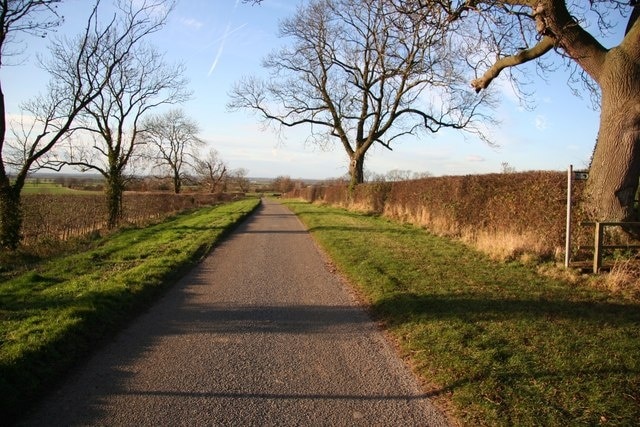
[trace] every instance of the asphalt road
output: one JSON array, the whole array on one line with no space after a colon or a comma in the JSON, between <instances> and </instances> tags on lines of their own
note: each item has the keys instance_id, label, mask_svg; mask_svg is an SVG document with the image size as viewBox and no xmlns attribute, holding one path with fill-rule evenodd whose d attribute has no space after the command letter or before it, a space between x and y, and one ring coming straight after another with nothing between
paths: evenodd
<instances>
[{"instance_id":1,"label":"asphalt road","mask_svg":"<svg viewBox=\"0 0 640 427\"><path fill-rule=\"evenodd\" d=\"M83 365L24 422L28 425L50 426L97 425L148 426L171 425L295 426L318 425L442 426L448 424L420 389L416 380L365 313L353 300L338 277L331 273L303 225L284 206L272 201L264 201L262 207L158 302Z\"/></svg>"}]
</instances>

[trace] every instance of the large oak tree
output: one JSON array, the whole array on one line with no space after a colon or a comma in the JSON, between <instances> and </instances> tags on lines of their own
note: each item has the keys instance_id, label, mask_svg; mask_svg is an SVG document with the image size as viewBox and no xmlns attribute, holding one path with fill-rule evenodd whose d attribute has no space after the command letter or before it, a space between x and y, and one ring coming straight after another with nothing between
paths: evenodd
<instances>
[{"instance_id":1,"label":"large oak tree","mask_svg":"<svg viewBox=\"0 0 640 427\"><path fill-rule=\"evenodd\" d=\"M474 44L489 56L475 56L476 69L481 73L470 84L478 91L484 90L503 72L507 73L530 61L542 61L547 55L558 53L573 65L588 89L594 90L600 104L601 116L597 140L591 163L587 185L586 208L595 220L619 221L637 219L635 203L640 175L640 23L637 18L640 14L640 3L634 0L629 3L611 0L577 1L547 0L393 0L408 15L422 14L425 18L444 12L448 17L448 25L455 27L460 40ZM629 16L623 37L617 46L607 49L597 38L603 29L608 33L615 24L615 16ZM567 120L573 119L568 111Z\"/></svg>"}]
</instances>

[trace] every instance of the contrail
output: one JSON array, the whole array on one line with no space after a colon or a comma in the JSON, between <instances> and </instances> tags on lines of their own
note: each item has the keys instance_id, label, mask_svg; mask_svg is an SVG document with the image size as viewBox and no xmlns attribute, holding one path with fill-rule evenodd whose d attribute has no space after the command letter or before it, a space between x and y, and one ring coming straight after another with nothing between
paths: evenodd
<instances>
[{"instance_id":1,"label":"contrail","mask_svg":"<svg viewBox=\"0 0 640 427\"><path fill-rule=\"evenodd\" d=\"M231 18L228 24L222 37L215 40L212 44L216 43L220 40L220 45L217 52L211 67L208 73L208 77L213 73L224 50L227 38L232 34L247 25L246 23L230 31L231 23ZM241 0L236 0L231 14L233 16Z\"/></svg>"},{"instance_id":2,"label":"contrail","mask_svg":"<svg viewBox=\"0 0 640 427\"><path fill-rule=\"evenodd\" d=\"M214 44L220 41L220 45L217 52L211 67L207 75L210 76L216 67L221 56L224 50L225 45L227 40L230 35L236 32L245 27L248 23L245 23L237 27L230 31L230 24L228 24L222 37L219 38L211 43Z\"/></svg>"},{"instance_id":3,"label":"contrail","mask_svg":"<svg viewBox=\"0 0 640 427\"><path fill-rule=\"evenodd\" d=\"M245 23L229 31L229 29L230 25L228 25L224 35L210 42L210 46L211 45L215 44L221 41L226 41L226 38L232 34L236 32L245 27L249 23Z\"/></svg>"}]
</instances>

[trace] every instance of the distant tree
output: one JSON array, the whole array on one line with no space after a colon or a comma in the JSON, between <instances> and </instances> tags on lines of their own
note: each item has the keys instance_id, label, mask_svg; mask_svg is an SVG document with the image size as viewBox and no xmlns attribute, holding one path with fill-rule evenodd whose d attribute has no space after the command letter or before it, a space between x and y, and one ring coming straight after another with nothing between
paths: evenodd
<instances>
[{"instance_id":1,"label":"distant tree","mask_svg":"<svg viewBox=\"0 0 640 427\"><path fill-rule=\"evenodd\" d=\"M516 171L515 167L514 167L507 162L502 162L501 165L501 169L503 174L515 173Z\"/></svg>"},{"instance_id":2,"label":"distant tree","mask_svg":"<svg viewBox=\"0 0 640 427\"><path fill-rule=\"evenodd\" d=\"M145 43L143 37L152 32L148 31L129 43L125 52L114 51L106 53L106 60L113 55L121 55L121 60L111 65L107 84L97 97L87 104L78 117L81 129L90 136L91 143L72 140L56 159L49 159L49 164L59 167L66 165L78 167L82 171L95 170L105 177L108 211L107 223L109 228L116 227L122 214L122 199L127 179L126 169L139 152L141 128L140 123L145 115L160 105L180 103L188 99L190 94L186 89L187 80L183 77L184 66L166 64L161 53L154 47ZM155 32L163 26L174 3L160 0L145 0L134 2L127 0L117 0L118 8L125 20L129 17L135 20L146 20ZM78 48L76 44L61 43L55 46L52 62L55 69L72 69L67 59ZM104 73L104 64L98 61L97 69L79 69L81 73ZM119 36L121 25L113 29L114 33L110 37Z\"/></svg>"},{"instance_id":3,"label":"distant tree","mask_svg":"<svg viewBox=\"0 0 640 427\"><path fill-rule=\"evenodd\" d=\"M365 176L366 174L366 181L372 183L382 183L386 182L387 179L386 174L379 173L366 171ZM349 177L347 177L347 181L349 181Z\"/></svg>"},{"instance_id":4,"label":"distant tree","mask_svg":"<svg viewBox=\"0 0 640 427\"><path fill-rule=\"evenodd\" d=\"M410 170L405 170L395 169L387 172L386 176L386 180L391 182L396 181L404 181L409 180L412 178L413 172Z\"/></svg>"},{"instance_id":5,"label":"distant tree","mask_svg":"<svg viewBox=\"0 0 640 427\"><path fill-rule=\"evenodd\" d=\"M248 171L244 168L239 168L231 171L229 175L229 179L230 183L236 187L239 191L245 193L249 191L250 182L247 177Z\"/></svg>"},{"instance_id":6,"label":"distant tree","mask_svg":"<svg viewBox=\"0 0 640 427\"><path fill-rule=\"evenodd\" d=\"M204 141L197 136L200 131L198 124L192 119L188 117L183 109L173 109L166 112L148 117L142 121L142 142L147 145L147 156L155 167L166 168L170 173L175 194L180 193L187 169L195 164L197 150L204 145Z\"/></svg>"},{"instance_id":7,"label":"distant tree","mask_svg":"<svg viewBox=\"0 0 640 427\"><path fill-rule=\"evenodd\" d=\"M466 78L458 72L458 62L465 61L466 53L448 43L439 27L395 11L386 0L313 0L301 7L293 17L281 22L280 35L292 39L291 46L272 53L264 61L264 67L272 73L267 81L247 77L236 84L231 93L229 108L254 110L266 121L280 127L309 126L311 131L310 141L323 146L336 137L349 157L349 171L352 185L363 182L365 157L372 146L377 145L391 149L394 141L401 137L421 131L436 132L443 128L464 129L479 133L476 120L486 120L479 109L489 98L484 94L478 96L469 90Z\"/></svg>"},{"instance_id":8,"label":"distant tree","mask_svg":"<svg viewBox=\"0 0 640 427\"><path fill-rule=\"evenodd\" d=\"M274 179L273 184L274 190L282 193L286 193L293 190L296 184L289 176L279 176Z\"/></svg>"},{"instance_id":9,"label":"distant tree","mask_svg":"<svg viewBox=\"0 0 640 427\"><path fill-rule=\"evenodd\" d=\"M434 175L430 172L426 171L422 172L414 172L412 178L413 179L420 179L432 177Z\"/></svg>"},{"instance_id":10,"label":"distant tree","mask_svg":"<svg viewBox=\"0 0 640 427\"><path fill-rule=\"evenodd\" d=\"M196 177L201 184L208 187L210 193L214 193L224 191L225 180L227 177L227 168L216 149L210 149L205 156L195 159L194 169L196 174Z\"/></svg>"}]
</instances>

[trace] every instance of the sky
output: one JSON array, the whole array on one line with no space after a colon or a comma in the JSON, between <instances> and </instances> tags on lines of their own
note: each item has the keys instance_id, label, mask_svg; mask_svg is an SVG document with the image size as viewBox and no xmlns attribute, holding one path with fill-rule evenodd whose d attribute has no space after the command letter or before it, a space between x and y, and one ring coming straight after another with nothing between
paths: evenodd
<instances>
[{"instance_id":1,"label":"sky","mask_svg":"<svg viewBox=\"0 0 640 427\"><path fill-rule=\"evenodd\" d=\"M341 146L334 144L332 149L326 150L304 143L309 128L295 128L280 134L266 128L259 118L249 111L229 112L226 107L232 85L243 76L266 76L260 62L270 52L287 42L277 36L279 21L293 14L301 0L266 0L259 6L244 4L239 0L178 0L176 8L169 17L166 27L150 41L166 54L167 62L182 62L194 97L182 106L186 113L200 124L201 135L210 148L215 148L231 169L245 168L251 177L274 177L286 175L298 179L324 179L344 176L348 170L348 159ZM517 171L542 170L565 170L570 164L577 168L586 167L594 147L600 112L594 111L587 95L582 98L575 97L567 84L568 73L561 66L545 80L532 75L533 108L526 109L521 106L506 80L495 81L501 100L493 115L501 123L490 130L493 144L489 145L474 136L457 131L445 131L403 139L390 151L382 147L372 149L366 159L366 170L380 175L396 169L443 176L502 172L504 162ZM45 91L48 75L38 67L37 56L46 56L49 39L23 37L24 53L0 70L8 117L20 116L20 104ZM77 35L86 21L92 2L88 0L65 0L59 9L66 21L48 38ZM609 48L619 42L620 35L602 43Z\"/></svg>"}]
</instances>

